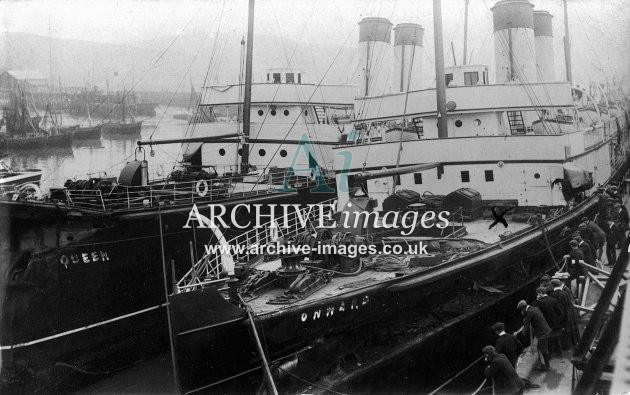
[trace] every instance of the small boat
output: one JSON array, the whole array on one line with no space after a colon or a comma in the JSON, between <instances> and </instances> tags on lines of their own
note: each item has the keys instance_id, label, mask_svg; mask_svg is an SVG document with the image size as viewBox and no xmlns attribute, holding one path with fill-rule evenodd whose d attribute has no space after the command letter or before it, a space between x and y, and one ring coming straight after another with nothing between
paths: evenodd
<instances>
[{"instance_id":1,"label":"small boat","mask_svg":"<svg viewBox=\"0 0 630 395\"><path fill-rule=\"evenodd\" d=\"M128 123L124 122L108 122L102 124L102 133L106 135L117 135L134 136L139 135L141 131L142 121L135 122Z\"/></svg>"},{"instance_id":2,"label":"small boat","mask_svg":"<svg viewBox=\"0 0 630 395\"><path fill-rule=\"evenodd\" d=\"M90 139L95 139L100 138L102 131L102 125L92 126L85 126L83 127L78 125L72 130L72 134L73 138Z\"/></svg>"},{"instance_id":3,"label":"small boat","mask_svg":"<svg viewBox=\"0 0 630 395\"><path fill-rule=\"evenodd\" d=\"M40 122L45 121L39 115L31 116L26 100L25 92L14 92L11 96L9 106L3 108L3 115L2 124L4 131L0 138L0 149L6 150L13 149L32 149L54 147L65 147L70 146L71 139L70 135L62 132L59 128L55 127L46 130L40 126Z\"/></svg>"},{"instance_id":4,"label":"small boat","mask_svg":"<svg viewBox=\"0 0 630 395\"><path fill-rule=\"evenodd\" d=\"M121 100L122 115L120 121L112 121L111 119L107 122L102 122L102 134L113 136L128 136L139 137L141 131L142 121L135 121L135 120L132 114L128 120L127 118L127 113L128 111L124 93Z\"/></svg>"},{"instance_id":5,"label":"small boat","mask_svg":"<svg viewBox=\"0 0 630 395\"><path fill-rule=\"evenodd\" d=\"M29 184L38 186L40 182L42 174L42 171L37 169L28 169L20 171L13 170L13 169L2 161L0 161L0 192L19 190L23 187Z\"/></svg>"}]
</instances>

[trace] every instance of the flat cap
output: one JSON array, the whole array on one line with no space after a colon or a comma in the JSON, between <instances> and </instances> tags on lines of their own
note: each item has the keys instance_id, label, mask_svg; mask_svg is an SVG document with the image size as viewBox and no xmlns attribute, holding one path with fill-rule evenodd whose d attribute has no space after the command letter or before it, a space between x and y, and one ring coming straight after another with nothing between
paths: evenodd
<instances>
[{"instance_id":1,"label":"flat cap","mask_svg":"<svg viewBox=\"0 0 630 395\"><path fill-rule=\"evenodd\" d=\"M524 300L520 300L522 301L519 301L517 305L517 309L519 309L523 308L527 306L527 302Z\"/></svg>"},{"instance_id":2,"label":"flat cap","mask_svg":"<svg viewBox=\"0 0 630 395\"><path fill-rule=\"evenodd\" d=\"M589 220L589 218L587 217L582 217L581 220L583 222L588 222Z\"/></svg>"},{"instance_id":3,"label":"flat cap","mask_svg":"<svg viewBox=\"0 0 630 395\"><path fill-rule=\"evenodd\" d=\"M505 326L503 322L498 322L492 325L492 330L499 332L505 330Z\"/></svg>"},{"instance_id":4,"label":"flat cap","mask_svg":"<svg viewBox=\"0 0 630 395\"><path fill-rule=\"evenodd\" d=\"M495 348L493 346L489 345L487 346L486 346L482 349L482 353L487 354L492 354L496 352Z\"/></svg>"},{"instance_id":5,"label":"flat cap","mask_svg":"<svg viewBox=\"0 0 630 395\"><path fill-rule=\"evenodd\" d=\"M555 287L561 286L562 285L562 281L559 279L554 278L554 279L551 280L551 284Z\"/></svg>"},{"instance_id":6,"label":"flat cap","mask_svg":"<svg viewBox=\"0 0 630 395\"><path fill-rule=\"evenodd\" d=\"M541 277L541 282L544 281L548 281L552 278L548 275L546 274Z\"/></svg>"},{"instance_id":7,"label":"flat cap","mask_svg":"<svg viewBox=\"0 0 630 395\"><path fill-rule=\"evenodd\" d=\"M569 246L573 246L577 247L579 244L577 240L573 239L572 239L569 244L571 245Z\"/></svg>"}]
</instances>

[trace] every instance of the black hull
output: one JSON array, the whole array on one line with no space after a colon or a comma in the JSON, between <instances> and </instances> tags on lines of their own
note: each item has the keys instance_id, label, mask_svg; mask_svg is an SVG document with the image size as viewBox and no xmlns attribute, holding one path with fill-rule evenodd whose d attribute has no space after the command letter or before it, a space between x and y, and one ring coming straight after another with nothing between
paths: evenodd
<instances>
[{"instance_id":1,"label":"black hull","mask_svg":"<svg viewBox=\"0 0 630 395\"><path fill-rule=\"evenodd\" d=\"M86 139L100 139L102 131L102 126L94 126L92 127L78 127L72 131L72 136L73 140L78 140L80 141Z\"/></svg>"},{"instance_id":2,"label":"black hull","mask_svg":"<svg viewBox=\"0 0 630 395\"><path fill-rule=\"evenodd\" d=\"M0 150L9 150L32 149L38 149L50 147L70 147L71 143L71 135L67 134L63 134L59 135L18 138L8 138L0 139Z\"/></svg>"},{"instance_id":3,"label":"black hull","mask_svg":"<svg viewBox=\"0 0 630 395\"><path fill-rule=\"evenodd\" d=\"M142 123L142 121L131 123L106 123L102 124L102 134L107 136L112 135L116 136L117 135L121 136L122 135L126 136L133 135L133 136L140 135Z\"/></svg>"},{"instance_id":4,"label":"black hull","mask_svg":"<svg viewBox=\"0 0 630 395\"><path fill-rule=\"evenodd\" d=\"M518 292L531 288L531 281L554 267L542 228L536 226L502 243L416 274L392 279L297 306L286 305L272 313L255 317L258 331L263 338L268 360L279 361L308 347L314 348L318 344L334 343L334 338L356 339L357 345L345 340L341 349L324 349L326 364L337 355L341 356L351 353L353 348L360 345L361 334L368 333L375 325L407 312L430 311L445 303L450 291L464 287L472 287L475 281L483 283L507 283ZM246 315L241 308L223 299L215 287L172 296L175 346L181 390L187 392L202 389L216 391L255 391L261 380L260 363L248 326ZM565 226L576 227L582 217L588 215L592 218L596 208L596 199L592 197L544 226L553 255L559 257L565 253L570 236L560 234ZM241 387L253 380L254 387ZM481 349L474 343L477 357ZM616 174L625 172L627 163ZM255 372L252 377L248 372Z\"/></svg>"},{"instance_id":5,"label":"black hull","mask_svg":"<svg viewBox=\"0 0 630 395\"><path fill-rule=\"evenodd\" d=\"M4 393L22 390L52 392L71 389L68 384L103 377L97 372L113 372L140 359L166 349L168 345L158 209L144 210L122 215L84 212L81 216L74 210L63 209L55 206L3 201L0 205L0 220L5 225L0 232L1 249L0 298L2 302L0 322L0 339L2 370L0 390ZM201 258L204 244L211 240L211 231L201 229L181 229L187 220L190 206L177 209L166 208L161 211L164 231L164 249L168 266L167 283L172 284L170 262L174 262L174 278L181 278L191 266L189 241L196 241L195 253ZM256 203L298 203L307 201L293 192L262 197ZM331 197L326 194L314 197L317 201ZM224 203L228 208L244 200ZM226 232L226 237L237 235Z\"/></svg>"}]
</instances>

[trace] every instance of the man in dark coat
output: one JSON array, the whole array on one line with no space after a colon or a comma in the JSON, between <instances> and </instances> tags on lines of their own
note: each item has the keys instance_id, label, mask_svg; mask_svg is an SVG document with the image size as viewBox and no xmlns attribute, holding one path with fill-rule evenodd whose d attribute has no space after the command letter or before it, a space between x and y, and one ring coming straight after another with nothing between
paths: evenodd
<instances>
[{"instance_id":1,"label":"man in dark coat","mask_svg":"<svg viewBox=\"0 0 630 395\"><path fill-rule=\"evenodd\" d=\"M578 234L574 235L574 239L578 242L578 247L582 252L584 256L584 261L588 264L594 266L596 265L595 260L595 251L593 247Z\"/></svg>"},{"instance_id":2,"label":"man in dark coat","mask_svg":"<svg viewBox=\"0 0 630 395\"><path fill-rule=\"evenodd\" d=\"M577 240L573 239L569 243L571 250L568 255L567 266L567 271L569 275L567 279L569 287L573 290L573 282L575 279L575 289L574 294L580 295L579 294L580 281L586 277L586 271L584 267L579 264L579 261L584 261L584 255L579 248Z\"/></svg>"},{"instance_id":3,"label":"man in dark coat","mask_svg":"<svg viewBox=\"0 0 630 395\"><path fill-rule=\"evenodd\" d=\"M612 221L608 222L606 241L606 253L608 262L607 263L608 266L614 266L616 262L616 247L617 243L623 243L624 237L625 237L619 226Z\"/></svg>"},{"instance_id":4,"label":"man in dark coat","mask_svg":"<svg viewBox=\"0 0 630 395\"><path fill-rule=\"evenodd\" d=\"M593 238L594 243L594 247L598 250L597 258L601 260L603 253L603 247L606 240L606 232L601 228L594 222L589 220L587 217L583 217L582 220L586 227L591 233Z\"/></svg>"},{"instance_id":5,"label":"man in dark coat","mask_svg":"<svg viewBox=\"0 0 630 395\"><path fill-rule=\"evenodd\" d=\"M627 210L623 205L619 203L615 203L613 213L615 217L615 220L619 225L622 231L627 230L630 222L630 217Z\"/></svg>"},{"instance_id":6,"label":"man in dark coat","mask_svg":"<svg viewBox=\"0 0 630 395\"><path fill-rule=\"evenodd\" d=\"M518 358L525 348L516 337L515 335L506 333L504 323L498 322L492 326L493 331L498 335L495 345L495 349L497 353L505 355L512 366L516 369Z\"/></svg>"},{"instance_id":7,"label":"man in dark coat","mask_svg":"<svg viewBox=\"0 0 630 395\"><path fill-rule=\"evenodd\" d=\"M518 375L516 371L505 356L505 355L497 353L493 346L485 346L482 351L484 354L487 365L484 371L485 377L494 381L494 392L498 395L505 395L522 394L525 384Z\"/></svg>"},{"instance_id":8,"label":"man in dark coat","mask_svg":"<svg viewBox=\"0 0 630 395\"><path fill-rule=\"evenodd\" d=\"M518 333L522 332L527 339L531 334L538 339L538 350L542 356L543 360L543 366L539 367L538 370L548 371L550 368L550 356L548 348L549 342L549 338L552 334L552 330L538 307L528 305L523 299L518 303L517 308L521 313L524 316L523 325L517 332Z\"/></svg>"},{"instance_id":9,"label":"man in dark coat","mask_svg":"<svg viewBox=\"0 0 630 395\"><path fill-rule=\"evenodd\" d=\"M549 347L551 352L560 352L560 344L559 340L563 327L562 325L565 318L561 307L556 299L548 296L546 288L540 287L536 290L537 296L537 300L532 303L532 306L538 307L552 330L552 334L549 339Z\"/></svg>"},{"instance_id":10,"label":"man in dark coat","mask_svg":"<svg viewBox=\"0 0 630 395\"><path fill-rule=\"evenodd\" d=\"M563 349L567 350L576 345L579 341L578 315L574 305L574 301L572 293L564 284L560 279L552 279L551 282L554 287L551 297L558 300L560 307L563 311L563 315L561 345Z\"/></svg>"}]
</instances>

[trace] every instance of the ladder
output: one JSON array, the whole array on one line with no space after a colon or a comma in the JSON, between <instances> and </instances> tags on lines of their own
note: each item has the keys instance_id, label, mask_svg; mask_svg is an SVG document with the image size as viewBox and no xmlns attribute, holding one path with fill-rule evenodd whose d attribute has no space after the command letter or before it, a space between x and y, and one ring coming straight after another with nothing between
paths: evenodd
<instances>
[{"instance_id":1,"label":"ladder","mask_svg":"<svg viewBox=\"0 0 630 395\"><path fill-rule=\"evenodd\" d=\"M326 115L326 111L324 107L322 106L314 106L315 113L318 125L319 124L327 124L329 123Z\"/></svg>"},{"instance_id":2,"label":"ladder","mask_svg":"<svg viewBox=\"0 0 630 395\"><path fill-rule=\"evenodd\" d=\"M512 135L523 135L527 132L524 123L522 113L521 111L508 111L507 113L508 121L510 129Z\"/></svg>"}]
</instances>

